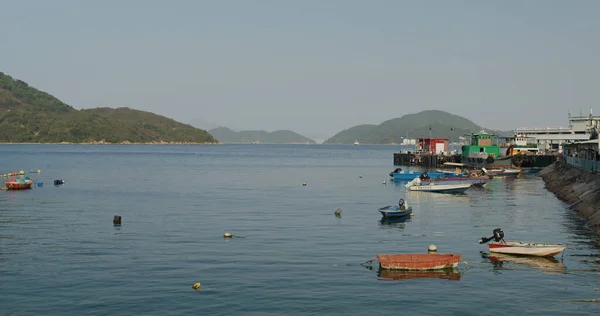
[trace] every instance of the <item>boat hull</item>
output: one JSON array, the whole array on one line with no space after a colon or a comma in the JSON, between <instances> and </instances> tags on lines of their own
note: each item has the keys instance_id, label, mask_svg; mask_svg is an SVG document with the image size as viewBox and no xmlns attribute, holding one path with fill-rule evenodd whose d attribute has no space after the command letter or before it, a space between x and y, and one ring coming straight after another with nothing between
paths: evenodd
<instances>
[{"instance_id":1,"label":"boat hull","mask_svg":"<svg viewBox=\"0 0 600 316\"><path fill-rule=\"evenodd\" d=\"M470 183L474 186L483 186L489 182L489 177L449 177L447 178L441 178L431 179L428 181L422 181L422 183L449 184L461 184Z\"/></svg>"},{"instance_id":2,"label":"boat hull","mask_svg":"<svg viewBox=\"0 0 600 316\"><path fill-rule=\"evenodd\" d=\"M448 193L452 194L463 193L473 185L470 183L461 183L457 184L426 184L406 186L411 191L435 192L438 193Z\"/></svg>"},{"instance_id":3,"label":"boat hull","mask_svg":"<svg viewBox=\"0 0 600 316\"><path fill-rule=\"evenodd\" d=\"M412 212L412 207L408 207L408 208L404 210L399 210L398 206L392 207L388 206L379 209L377 210L381 213L384 218L399 218L408 216L413 213Z\"/></svg>"},{"instance_id":4,"label":"boat hull","mask_svg":"<svg viewBox=\"0 0 600 316\"><path fill-rule=\"evenodd\" d=\"M491 253L496 253L518 255L536 256L543 257L551 257L556 255L562 252L567 247L563 245L553 244L527 243L507 241L505 243L499 242L495 242L489 243L489 249Z\"/></svg>"},{"instance_id":5,"label":"boat hull","mask_svg":"<svg viewBox=\"0 0 600 316\"><path fill-rule=\"evenodd\" d=\"M403 280L416 279L433 278L451 280L460 280L462 274L456 269L430 270L399 270L381 269L378 271L378 275L381 280Z\"/></svg>"},{"instance_id":6,"label":"boat hull","mask_svg":"<svg viewBox=\"0 0 600 316\"><path fill-rule=\"evenodd\" d=\"M381 254L377 256L381 269L402 270L436 270L457 268L459 262L462 256L458 254Z\"/></svg>"},{"instance_id":7,"label":"boat hull","mask_svg":"<svg viewBox=\"0 0 600 316\"><path fill-rule=\"evenodd\" d=\"M22 190L31 189L32 181L27 181L24 183L9 181L5 183L7 191L8 190Z\"/></svg>"}]
</instances>

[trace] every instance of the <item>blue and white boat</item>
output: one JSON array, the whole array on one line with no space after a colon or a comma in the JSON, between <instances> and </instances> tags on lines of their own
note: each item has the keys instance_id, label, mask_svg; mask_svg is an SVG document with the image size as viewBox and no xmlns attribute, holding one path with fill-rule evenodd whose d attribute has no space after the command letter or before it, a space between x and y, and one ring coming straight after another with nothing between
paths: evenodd
<instances>
[{"instance_id":1,"label":"blue and white boat","mask_svg":"<svg viewBox=\"0 0 600 316\"><path fill-rule=\"evenodd\" d=\"M399 205L396 205L392 206L386 206L378 209L378 210L382 215L385 218L397 218L406 217L412 214L412 207L407 207L404 209L400 209Z\"/></svg>"},{"instance_id":2,"label":"blue and white boat","mask_svg":"<svg viewBox=\"0 0 600 316\"><path fill-rule=\"evenodd\" d=\"M422 175L424 175L426 179L429 178L435 178L456 177L463 177L463 173L457 173L449 171L430 171L432 172L426 171L402 170L401 168L397 168L388 175L395 181L410 181Z\"/></svg>"}]
</instances>

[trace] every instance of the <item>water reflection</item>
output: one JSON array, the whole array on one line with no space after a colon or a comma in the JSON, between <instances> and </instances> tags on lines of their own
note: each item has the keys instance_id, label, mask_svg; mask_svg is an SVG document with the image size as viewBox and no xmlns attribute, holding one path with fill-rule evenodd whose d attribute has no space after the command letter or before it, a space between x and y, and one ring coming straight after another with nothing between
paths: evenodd
<instances>
[{"instance_id":1,"label":"water reflection","mask_svg":"<svg viewBox=\"0 0 600 316\"><path fill-rule=\"evenodd\" d=\"M490 254L482 252L481 254L482 258L493 264L494 270L504 270L513 268L526 267L540 269L547 273L566 273L566 268L562 262L553 257L518 256L514 255L495 253L490 253Z\"/></svg>"},{"instance_id":2,"label":"water reflection","mask_svg":"<svg viewBox=\"0 0 600 316\"><path fill-rule=\"evenodd\" d=\"M377 274L380 280L402 280L417 279L434 278L457 281L461 279L461 274L458 269L452 269L429 271L417 271L399 270L379 269Z\"/></svg>"},{"instance_id":3,"label":"water reflection","mask_svg":"<svg viewBox=\"0 0 600 316\"><path fill-rule=\"evenodd\" d=\"M432 192L414 191L407 191L406 196L406 201L425 201L434 200L437 202L470 202L471 198L468 193L452 194L448 194ZM466 191L467 192L474 189L473 187Z\"/></svg>"},{"instance_id":4,"label":"water reflection","mask_svg":"<svg viewBox=\"0 0 600 316\"><path fill-rule=\"evenodd\" d=\"M407 222L411 222L411 216L404 216L406 217L394 218L384 218L382 217L379 222L379 228L384 229L396 229L394 228L404 229Z\"/></svg>"}]
</instances>

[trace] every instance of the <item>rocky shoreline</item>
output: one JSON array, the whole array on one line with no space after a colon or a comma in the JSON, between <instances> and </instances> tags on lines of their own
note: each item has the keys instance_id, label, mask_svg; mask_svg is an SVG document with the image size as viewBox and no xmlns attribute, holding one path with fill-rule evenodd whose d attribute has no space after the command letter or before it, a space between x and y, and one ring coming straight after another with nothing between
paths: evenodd
<instances>
[{"instance_id":1,"label":"rocky shoreline","mask_svg":"<svg viewBox=\"0 0 600 316\"><path fill-rule=\"evenodd\" d=\"M546 188L557 196L561 200L568 204L568 208L580 214L587 219L589 226L596 234L600 236L600 175L587 170L582 169L569 165L565 161L560 160L545 168L538 174L544 180Z\"/></svg>"}]
</instances>

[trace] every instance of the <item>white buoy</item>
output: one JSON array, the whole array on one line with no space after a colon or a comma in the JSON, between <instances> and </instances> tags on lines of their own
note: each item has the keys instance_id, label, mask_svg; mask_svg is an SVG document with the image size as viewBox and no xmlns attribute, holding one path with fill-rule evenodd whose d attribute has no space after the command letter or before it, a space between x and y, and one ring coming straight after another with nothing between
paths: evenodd
<instances>
[{"instance_id":1,"label":"white buoy","mask_svg":"<svg viewBox=\"0 0 600 316\"><path fill-rule=\"evenodd\" d=\"M436 252L437 250L437 249L436 245L433 244L429 245L428 250L428 251L432 252Z\"/></svg>"},{"instance_id":2,"label":"white buoy","mask_svg":"<svg viewBox=\"0 0 600 316\"><path fill-rule=\"evenodd\" d=\"M224 238L231 238L233 235L229 233L225 233L224 236Z\"/></svg>"},{"instance_id":3,"label":"white buoy","mask_svg":"<svg viewBox=\"0 0 600 316\"><path fill-rule=\"evenodd\" d=\"M196 283L191 287L195 290L199 290L201 286L201 285L200 283Z\"/></svg>"}]
</instances>

